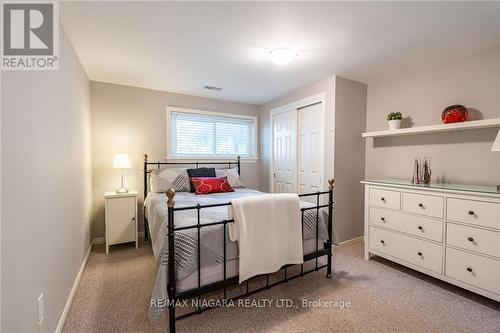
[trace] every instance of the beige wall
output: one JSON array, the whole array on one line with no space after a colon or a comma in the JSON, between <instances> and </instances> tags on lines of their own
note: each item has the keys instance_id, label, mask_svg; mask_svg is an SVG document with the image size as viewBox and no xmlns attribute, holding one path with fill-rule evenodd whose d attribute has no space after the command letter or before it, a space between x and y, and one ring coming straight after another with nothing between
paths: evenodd
<instances>
[{"instance_id":1,"label":"beige wall","mask_svg":"<svg viewBox=\"0 0 500 333\"><path fill-rule=\"evenodd\" d=\"M480 113L484 119L500 117L500 46L482 52L458 59L442 65L413 71L383 81L377 84L368 85L367 131L387 129L385 117L389 112L400 111L406 116L410 116L413 126L439 124L441 112L446 106L453 104L462 104L469 108L475 109L474 115ZM498 130L494 129L464 131L388 138L366 139L366 178L371 179L392 177L411 180L414 158L428 156L432 158L433 180L481 184L500 184L500 154L491 152L491 147Z\"/></svg>"},{"instance_id":2,"label":"beige wall","mask_svg":"<svg viewBox=\"0 0 500 333\"><path fill-rule=\"evenodd\" d=\"M334 161L335 169L335 197L334 220L335 230L340 242L359 237L364 234L364 190L360 181L364 179L365 165L365 142L360 133L365 131L367 95L367 85L362 83L342 78L337 76L335 83L335 157Z\"/></svg>"},{"instance_id":3,"label":"beige wall","mask_svg":"<svg viewBox=\"0 0 500 333\"><path fill-rule=\"evenodd\" d=\"M232 102L145 89L99 82L91 82L92 108L92 160L93 182L93 237L104 237L104 204L103 193L108 190L113 190L119 187L120 181L120 171L112 168L114 155L119 152L128 153L131 157L133 168L125 171L125 186L134 189L138 189L140 206L142 205L143 177L143 153L149 153L149 161L164 161L167 153L166 106L172 106L220 112L258 116L258 108L253 105ZM249 187L258 189L260 185L259 161L242 161L242 181ZM138 229L142 230L142 209L139 209L140 217L140 225Z\"/></svg>"},{"instance_id":4,"label":"beige wall","mask_svg":"<svg viewBox=\"0 0 500 333\"><path fill-rule=\"evenodd\" d=\"M89 81L62 27L60 33L60 69L56 71L2 71L1 107L2 111L1 136L2 170L1 175L2 197L1 272L2 332L38 332L37 298L44 292L45 315L43 331L54 333L90 243L88 218L91 204L90 133L90 86Z\"/></svg>"},{"instance_id":5,"label":"beige wall","mask_svg":"<svg viewBox=\"0 0 500 333\"><path fill-rule=\"evenodd\" d=\"M337 77L332 76L323 80L316 82L289 95L261 106L261 129L260 133L261 167L261 191L270 191L270 157L272 144L270 134L270 110L319 93L325 93L325 133L326 137L325 150L325 167L328 177L334 177L336 181L334 198L335 202L334 216L335 242L342 241L361 236L363 232L363 193L360 181L364 178L365 144L360 134L365 130L366 108L366 85L361 83Z\"/></svg>"}]
</instances>

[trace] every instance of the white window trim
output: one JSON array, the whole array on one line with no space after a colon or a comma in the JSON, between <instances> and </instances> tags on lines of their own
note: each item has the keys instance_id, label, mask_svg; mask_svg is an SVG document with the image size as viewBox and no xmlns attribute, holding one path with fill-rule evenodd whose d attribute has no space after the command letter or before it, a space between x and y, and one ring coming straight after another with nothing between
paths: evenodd
<instances>
[{"instance_id":1,"label":"white window trim","mask_svg":"<svg viewBox=\"0 0 500 333\"><path fill-rule=\"evenodd\" d=\"M226 161L230 159L236 159L237 155L217 156L218 157L210 156L172 156L171 149L170 131L171 117L172 112L178 112L195 114L200 115L227 117L251 120L255 121L254 122L253 144L254 156L250 157L241 157L241 161L259 161L258 137L258 117L231 113L216 112L203 110L190 109L170 106L167 106L166 111L167 145L167 153L166 160L198 161L210 161L214 162L219 161Z\"/></svg>"}]
</instances>

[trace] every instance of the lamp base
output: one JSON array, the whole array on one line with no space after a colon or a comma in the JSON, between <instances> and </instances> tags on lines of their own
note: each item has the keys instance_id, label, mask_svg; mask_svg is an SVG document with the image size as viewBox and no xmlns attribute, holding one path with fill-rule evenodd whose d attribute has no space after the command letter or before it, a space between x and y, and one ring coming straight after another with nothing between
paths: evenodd
<instances>
[{"instance_id":1,"label":"lamp base","mask_svg":"<svg viewBox=\"0 0 500 333\"><path fill-rule=\"evenodd\" d=\"M121 188L117 190L116 189L116 193L123 193L121 194L125 193L128 193L129 191L129 190L122 187L123 188Z\"/></svg>"}]
</instances>

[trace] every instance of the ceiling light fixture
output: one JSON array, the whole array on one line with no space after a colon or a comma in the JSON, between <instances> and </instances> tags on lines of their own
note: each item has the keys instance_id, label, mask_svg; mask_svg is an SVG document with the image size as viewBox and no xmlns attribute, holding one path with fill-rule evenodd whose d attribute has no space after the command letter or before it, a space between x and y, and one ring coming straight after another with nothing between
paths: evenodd
<instances>
[{"instance_id":1,"label":"ceiling light fixture","mask_svg":"<svg viewBox=\"0 0 500 333\"><path fill-rule=\"evenodd\" d=\"M277 65L284 65L288 64L298 56L297 52L289 48L274 48L276 49L272 49L269 53L269 60L273 63Z\"/></svg>"}]
</instances>

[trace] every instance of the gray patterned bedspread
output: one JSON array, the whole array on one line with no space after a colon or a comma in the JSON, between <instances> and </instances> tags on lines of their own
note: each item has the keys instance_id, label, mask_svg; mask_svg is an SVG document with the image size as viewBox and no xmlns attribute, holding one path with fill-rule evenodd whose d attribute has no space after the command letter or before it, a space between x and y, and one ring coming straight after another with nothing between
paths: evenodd
<instances>
[{"instance_id":1,"label":"gray patterned bedspread","mask_svg":"<svg viewBox=\"0 0 500 333\"><path fill-rule=\"evenodd\" d=\"M153 252L157 260L158 268L157 276L153 292L152 299L167 299L168 236L167 223L168 210L166 202L167 198L165 193L149 193L145 202L145 212L148 222L152 244ZM198 249L197 228L176 232L174 240L176 272L177 280L182 280L198 269ZM222 239L224 235L223 230L223 225L201 227L200 237L201 249L201 268L211 267L223 262L224 258ZM204 195L197 195L187 192L178 192L175 196L175 207L226 203L233 199L238 198L265 194L248 188L237 188L235 192ZM200 209L200 224L221 221L228 218L228 210L230 206ZM314 239L316 235L316 209L304 211L304 226L303 230L304 240ZM197 211L193 210L178 211L174 213L175 228L197 224ZM327 209L320 209L318 232L319 239L328 240L327 225ZM238 250L237 243L230 241L226 229L226 261L238 258ZM150 308L150 319L157 319L161 314L161 308ZM301 207L310 207L314 204L301 200Z\"/></svg>"}]
</instances>

